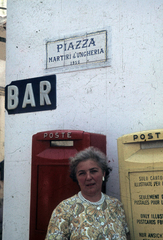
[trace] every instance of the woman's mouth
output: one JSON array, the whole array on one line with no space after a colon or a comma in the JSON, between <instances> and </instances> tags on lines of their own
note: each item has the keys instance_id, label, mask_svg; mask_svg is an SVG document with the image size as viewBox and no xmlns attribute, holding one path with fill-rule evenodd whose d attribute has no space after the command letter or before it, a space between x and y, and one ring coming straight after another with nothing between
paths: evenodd
<instances>
[{"instance_id":1,"label":"woman's mouth","mask_svg":"<svg viewBox=\"0 0 163 240\"><path fill-rule=\"evenodd\" d=\"M90 183L85 185L88 187L90 187L95 185L95 183Z\"/></svg>"}]
</instances>

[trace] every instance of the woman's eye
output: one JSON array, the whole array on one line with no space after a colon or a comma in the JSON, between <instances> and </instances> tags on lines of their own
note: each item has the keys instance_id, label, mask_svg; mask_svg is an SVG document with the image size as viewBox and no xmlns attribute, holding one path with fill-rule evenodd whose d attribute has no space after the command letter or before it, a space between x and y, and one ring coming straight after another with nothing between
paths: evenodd
<instances>
[{"instance_id":1,"label":"woman's eye","mask_svg":"<svg viewBox=\"0 0 163 240\"><path fill-rule=\"evenodd\" d=\"M84 173L82 172L77 175L81 176L79 175L84 175Z\"/></svg>"},{"instance_id":2,"label":"woman's eye","mask_svg":"<svg viewBox=\"0 0 163 240\"><path fill-rule=\"evenodd\" d=\"M96 173L98 171L96 170L91 170L91 173Z\"/></svg>"}]
</instances>

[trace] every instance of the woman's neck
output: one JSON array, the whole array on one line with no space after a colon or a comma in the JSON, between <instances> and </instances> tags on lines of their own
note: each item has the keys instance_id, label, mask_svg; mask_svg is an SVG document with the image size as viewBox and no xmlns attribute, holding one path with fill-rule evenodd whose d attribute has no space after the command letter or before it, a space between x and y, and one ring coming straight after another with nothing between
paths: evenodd
<instances>
[{"instance_id":1,"label":"woman's neck","mask_svg":"<svg viewBox=\"0 0 163 240\"><path fill-rule=\"evenodd\" d=\"M81 191L82 196L89 201L93 202L97 202L101 199L102 195L101 192L97 194L93 195L89 194L91 195L87 195L85 194Z\"/></svg>"},{"instance_id":2,"label":"woman's neck","mask_svg":"<svg viewBox=\"0 0 163 240\"><path fill-rule=\"evenodd\" d=\"M96 201L93 202L93 201L87 199L83 196L81 192L79 192L78 195L81 201L86 202L88 204L96 205L100 205L103 204L103 203L105 199L105 195L102 193L101 192L101 196L100 200Z\"/></svg>"}]
</instances>

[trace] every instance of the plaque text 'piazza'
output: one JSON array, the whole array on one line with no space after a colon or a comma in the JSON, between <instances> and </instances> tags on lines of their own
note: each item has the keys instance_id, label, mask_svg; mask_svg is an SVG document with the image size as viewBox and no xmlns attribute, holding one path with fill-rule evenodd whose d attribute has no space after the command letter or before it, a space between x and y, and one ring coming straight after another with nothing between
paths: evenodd
<instances>
[{"instance_id":1,"label":"plaque text 'piazza'","mask_svg":"<svg viewBox=\"0 0 163 240\"><path fill-rule=\"evenodd\" d=\"M102 62L106 62L107 60L107 31L103 30L105 31L101 31L83 35L78 37L67 38L55 41L47 42L47 57L46 62L47 68L54 68L70 66L79 65L84 65L92 63Z\"/></svg>"}]
</instances>

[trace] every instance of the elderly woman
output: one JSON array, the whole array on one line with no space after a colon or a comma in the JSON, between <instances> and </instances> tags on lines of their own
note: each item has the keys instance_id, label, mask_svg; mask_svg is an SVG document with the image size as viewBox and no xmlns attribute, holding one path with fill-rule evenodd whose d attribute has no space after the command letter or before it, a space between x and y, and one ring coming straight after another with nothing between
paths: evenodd
<instances>
[{"instance_id":1,"label":"elderly woman","mask_svg":"<svg viewBox=\"0 0 163 240\"><path fill-rule=\"evenodd\" d=\"M79 184L81 191L77 194L61 202L55 209L52 214L49 224L46 239L44 240L50 240L54 239L61 240L84 240L88 239L107 240L127 240L126 234L128 233L128 229L125 220L124 210L122 208L122 204L116 199L108 196L102 193L101 190L103 181L107 180L111 169L107 165L106 156L100 151L92 147L90 147L80 152L74 157L70 159L70 168L71 172L70 177Z\"/></svg>"}]
</instances>

